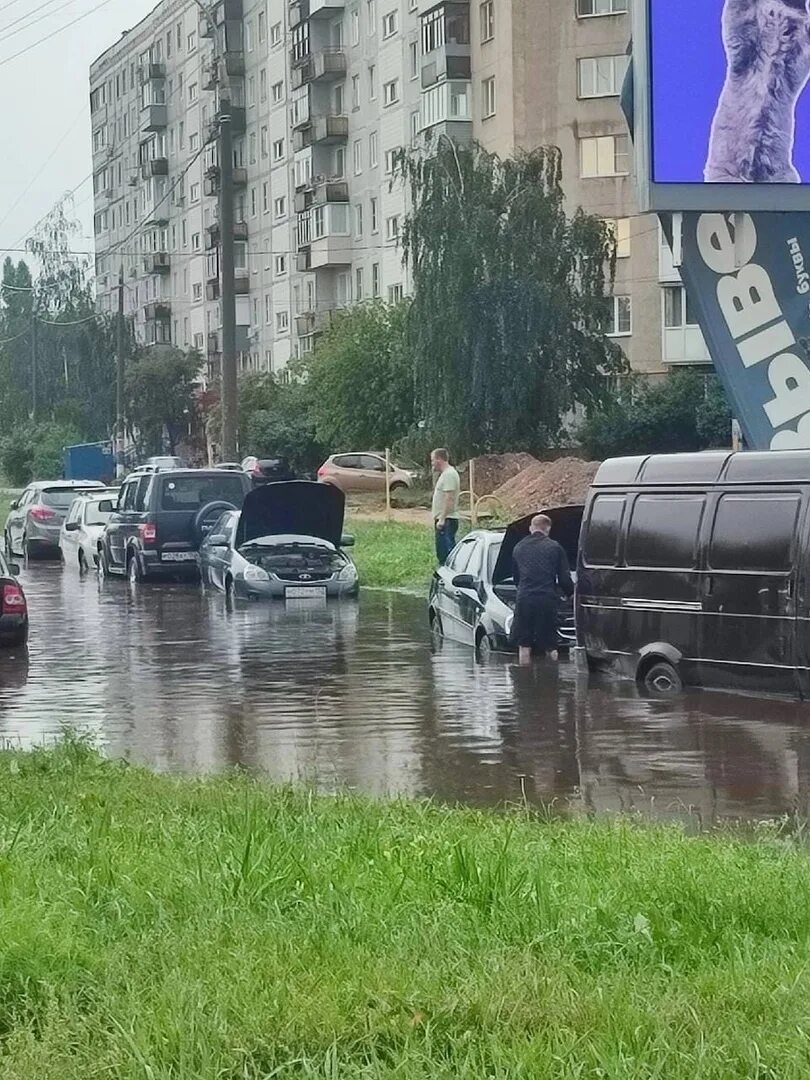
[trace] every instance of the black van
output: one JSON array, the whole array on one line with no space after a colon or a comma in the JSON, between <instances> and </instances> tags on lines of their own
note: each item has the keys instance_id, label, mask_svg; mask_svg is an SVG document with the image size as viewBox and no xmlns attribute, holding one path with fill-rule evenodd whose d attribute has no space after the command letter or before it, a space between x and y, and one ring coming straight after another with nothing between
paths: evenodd
<instances>
[{"instance_id":1,"label":"black van","mask_svg":"<svg viewBox=\"0 0 810 1080\"><path fill-rule=\"evenodd\" d=\"M579 652L593 666L609 666L661 693L676 691L684 684L810 696L810 450L777 452L709 453L615 459L604 463L594 480L585 511L580 547L576 617Z\"/></svg>"}]
</instances>

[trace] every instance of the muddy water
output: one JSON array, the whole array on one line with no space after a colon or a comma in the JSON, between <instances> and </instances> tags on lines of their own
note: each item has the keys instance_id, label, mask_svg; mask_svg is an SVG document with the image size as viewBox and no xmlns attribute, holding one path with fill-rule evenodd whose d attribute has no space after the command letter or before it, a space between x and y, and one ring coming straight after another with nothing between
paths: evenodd
<instances>
[{"instance_id":1,"label":"muddy water","mask_svg":"<svg viewBox=\"0 0 810 1080\"><path fill-rule=\"evenodd\" d=\"M94 733L108 752L164 770L207 771L238 765L278 781L297 780L331 789L348 786L376 794L404 794L484 805L521 800L597 813L632 809L659 817L691 816L708 824L726 818L759 818L791 812L807 815L810 798L810 705L709 694L691 694L669 704L645 699L625 683L583 680L569 667L520 670L504 659L480 667L466 649L449 645L433 652L426 631L424 605L414 598L366 592L359 603L320 609L253 605L228 612L222 599L188 586L146 587L133 591L124 583L99 584L54 566L35 566L23 576L33 617L29 657L0 654L0 739L25 746L51 738L64 726Z\"/></svg>"}]
</instances>

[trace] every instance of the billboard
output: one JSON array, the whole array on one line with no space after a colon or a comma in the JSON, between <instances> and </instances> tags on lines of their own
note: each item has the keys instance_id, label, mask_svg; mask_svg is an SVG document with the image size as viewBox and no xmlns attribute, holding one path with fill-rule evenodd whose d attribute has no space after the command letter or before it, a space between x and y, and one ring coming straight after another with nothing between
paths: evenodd
<instances>
[{"instance_id":1,"label":"billboard","mask_svg":"<svg viewBox=\"0 0 810 1080\"><path fill-rule=\"evenodd\" d=\"M635 132L642 210L798 210L810 207L810 0L640 0L635 6L634 42Z\"/></svg>"}]
</instances>

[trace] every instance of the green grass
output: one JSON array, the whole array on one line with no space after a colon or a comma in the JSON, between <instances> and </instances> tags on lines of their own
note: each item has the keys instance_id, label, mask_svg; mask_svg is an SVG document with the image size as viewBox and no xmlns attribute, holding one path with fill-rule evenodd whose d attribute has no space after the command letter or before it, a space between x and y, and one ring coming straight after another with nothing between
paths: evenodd
<instances>
[{"instance_id":1,"label":"green grass","mask_svg":"<svg viewBox=\"0 0 810 1080\"><path fill-rule=\"evenodd\" d=\"M767 831L756 844L730 838L689 838L677 827L540 820L520 811L502 814L266 789L244 777L203 780L162 778L119 764L103 763L81 744L70 744L53 751L1 754L0 891L0 1075L6 1080L262 1080L284 1078L433 1080L437 1078L665 1080L804 1080L810 1069L810 869L806 855Z\"/></svg>"},{"instance_id":2,"label":"green grass","mask_svg":"<svg viewBox=\"0 0 810 1080\"><path fill-rule=\"evenodd\" d=\"M357 565L361 582L364 586L405 588L423 591L428 587L436 562L433 532L429 525L416 525L394 522L365 521L351 518L346 527L355 538L356 544L351 554Z\"/></svg>"}]
</instances>

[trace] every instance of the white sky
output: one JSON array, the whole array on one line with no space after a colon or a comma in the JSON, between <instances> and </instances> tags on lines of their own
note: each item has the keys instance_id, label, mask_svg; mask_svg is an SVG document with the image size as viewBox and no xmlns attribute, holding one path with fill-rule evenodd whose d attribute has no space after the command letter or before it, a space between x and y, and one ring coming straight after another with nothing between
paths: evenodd
<instances>
[{"instance_id":1,"label":"white sky","mask_svg":"<svg viewBox=\"0 0 810 1080\"><path fill-rule=\"evenodd\" d=\"M62 194L83 182L92 170L89 109L89 66L94 59L156 6L157 0L109 0L99 11L93 11L103 0L0 0L0 89L4 103L0 149L0 261L10 247L19 248L35 224ZM75 194L75 216L81 220L83 238L75 243L77 249L92 250L92 177ZM88 11L93 13L42 44L34 44ZM26 53L6 64L5 59L25 49ZM24 257L20 252L9 252L15 260Z\"/></svg>"}]
</instances>

